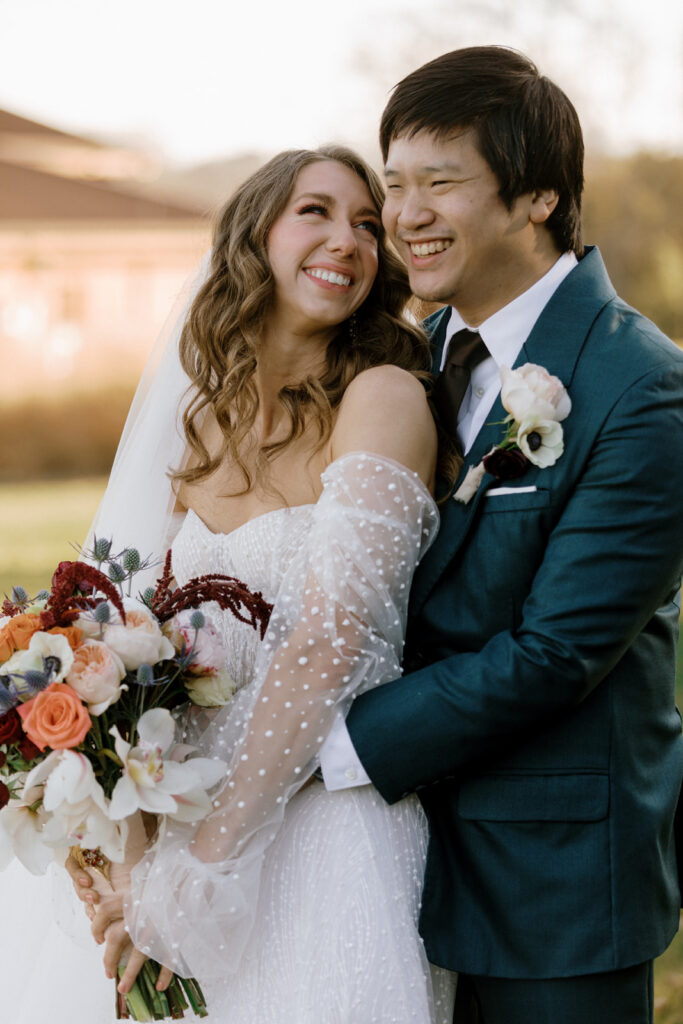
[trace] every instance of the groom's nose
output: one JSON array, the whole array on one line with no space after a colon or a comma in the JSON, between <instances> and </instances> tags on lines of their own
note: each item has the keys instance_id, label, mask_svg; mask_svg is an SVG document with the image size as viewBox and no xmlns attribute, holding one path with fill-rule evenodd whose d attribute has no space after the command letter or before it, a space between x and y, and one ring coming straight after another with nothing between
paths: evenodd
<instances>
[{"instance_id":1,"label":"groom's nose","mask_svg":"<svg viewBox=\"0 0 683 1024\"><path fill-rule=\"evenodd\" d=\"M428 225L434 220L434 213L430 208L421 189L406 189L400 199L395 217L397 230L411 232Z\"/></svg>"}]
</instances>

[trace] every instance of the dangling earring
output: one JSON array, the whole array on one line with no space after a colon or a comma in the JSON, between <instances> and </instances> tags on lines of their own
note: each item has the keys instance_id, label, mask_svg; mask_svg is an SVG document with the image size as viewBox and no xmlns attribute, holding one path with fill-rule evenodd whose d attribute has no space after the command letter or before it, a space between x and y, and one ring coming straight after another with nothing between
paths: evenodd
<instances>
[{"instance_id":1,"label":"dangling earring","mask_svg":"<svg viewBox=\"0 0 683 1024\"><path fill-rule=\"evenodd\" d=\"M358 336L358 319L355 312L348 318L347 322L349 338L352 343L356 343Z\"/></svg>"}]
</instances>

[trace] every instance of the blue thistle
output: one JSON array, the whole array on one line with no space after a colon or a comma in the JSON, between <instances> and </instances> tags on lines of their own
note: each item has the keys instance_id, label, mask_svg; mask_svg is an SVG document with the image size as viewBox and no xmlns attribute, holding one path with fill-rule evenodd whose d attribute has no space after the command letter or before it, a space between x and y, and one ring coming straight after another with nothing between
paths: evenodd
<instances>
[{"instance_id":1,"label":"blue thistle","mask_svg":"<svg viewBox=\"0 0 683 1024\"><path fill-rule=\"evenodd\" d=\"M122 554L122 562L124 570L128 573L135 573L140 569L141 563L140 555L137 549L132 547L124 550Z\"/></svg>"},{"instance_id":2,"label":"blue thistle","mask_svg":"<svg viewBox=\"0 0 683 1024\"><path fill-rule=\"evenodd\" d=\"M11 680L10 675L0 675L0 715L4 714L15 706L16 700L11 691Z\"/></svg>"},{"instance_id":3,"label":"blue thistle","mask_svg":"<svg viewBox=\"0 0 683 1024\"><path fill-rule=\"evenodd\" d=\"M108 569L108 574L111 581L116 584L121 584L127 579L128 574L118 562L110 562Z\"/></svg>"},{"instance_id":4,"label":"blue thistle","mask_svg":"<svg viewBox=\"0 0 683 1024\"><path fill-rule=\"evenodd\" d=\"M101 625L108 623L111 617L111 610L107 601L101 601L95 608L93 614L94 620Z\"/></svg>"},{"instance_id":5,"label":"blue thistle","mask_svg":"<svg viewBox=\"0 0 683 1024\"><path fill-rule=\"evenodd\" d=\"M11 600L14 605L21 607L27 605L30 599L25 589L21 586L17 585L12 588L11 595Z\"/></svg>"},{"instance_id":6,"label":"blue thistle","mask_svg":"<svg viewBox=\"0 0 683 1024\"><path fill-rule=\"evenodd\" d=\"M149 664L143 663L138 667L136 678L138 685L145 687L153 686L157 682L155 679L153 669Z\"/></svg>"},{"instance_id":7,"label":"blue thistle","mask_svg":"<svg viewBox=\"0 0 683 1024\"><path fill-rule=\"evenodd\" d=\"M190 623L193 629L198 631L204 627L206 622L204 614L199 610L195 610L192 614L190 619Z\"/></svg>"}]
</instances>

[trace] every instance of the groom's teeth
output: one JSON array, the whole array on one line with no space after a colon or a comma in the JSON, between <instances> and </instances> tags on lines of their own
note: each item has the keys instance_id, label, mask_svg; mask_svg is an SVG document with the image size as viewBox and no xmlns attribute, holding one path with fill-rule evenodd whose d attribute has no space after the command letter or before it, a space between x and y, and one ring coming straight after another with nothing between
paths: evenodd
<instances>
[{"instance_id":1,"label":"groom's teeth","mask_svg":"<svg viewBox=\"0 0 683 1024\"><path fill-rule=\"evenodd\" d=\"M309 275L329 282L335 284L343 286L349 286L351 283L351 278L347 276L320 268L311 268L306 271Z\"/></svg>"},{"instance_id":2,"label":"groom's teeth","mask_svg":"<svg viewBox=\"0 0 683 1024\"><path fill-rule=\"evenodd\" d=\"M413 244L410 245L411 251L415 256L426 256L443 251L452 245L452 240L439 240L425 243Z\"/></svg>"}]
</instances>

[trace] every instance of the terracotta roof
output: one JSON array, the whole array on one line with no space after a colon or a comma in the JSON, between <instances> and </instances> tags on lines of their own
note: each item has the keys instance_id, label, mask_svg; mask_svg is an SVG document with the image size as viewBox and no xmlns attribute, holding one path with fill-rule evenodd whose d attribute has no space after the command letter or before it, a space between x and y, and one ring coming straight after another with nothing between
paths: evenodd
<instances>
[{"instance_id":1,"label":"terracotta roof","mask_svg":"<svg viewBox=\"0 0 683 1024\"><path fill-rule=\"evenodd\" d=\"M159 220L178 221L196 219L200 215L194 209L133 194L106 184L71 179L0 161L0 223L15 220L67 220L71 221L104 220Z\"/></svg>"},{"instance_id":2,"label":"terracotta roof","mask_svg":"<svg viewBox=\"0 0 683 1024\"><path fill-rule=\"evenodd\" d=\"M107 148L102 144L87 138L70 134L40 123L19 116L5 110L0 109L0 133L16 133L33 135L37 134L50 137L62 141L72 141L81 145L88 145L94 148Z\"/></svg>"}]
</instances>

